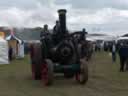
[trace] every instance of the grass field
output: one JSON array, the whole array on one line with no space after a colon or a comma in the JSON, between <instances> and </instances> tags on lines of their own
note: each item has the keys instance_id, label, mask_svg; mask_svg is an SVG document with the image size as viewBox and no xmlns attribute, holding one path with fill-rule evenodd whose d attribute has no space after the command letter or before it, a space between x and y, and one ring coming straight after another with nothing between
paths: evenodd
<instances>
[{"instance_id":1,"label":"grass field","mask_svg":"<svg viewBox=\"0 0 128 96\"><path fill-rule=\"evenodd\" d=\"M111 58L108 54L109 53L96 53L93 57L92 61L89 62L89 80L86 85L83 85L83 86L76 83L76 81L72 79L70 81L69 79L55 78L54 84L52 86L48 87L43 87L41 81L35 81L31 79L31 66L29 62L29 58L26 56L27 57L23 60L16 60L10 63L12 64L8 65L0 65L0 96L128 96L128 72L119 73L119 60L117 60L117 62L113 64Z\"/></svg>"}]
</instances>

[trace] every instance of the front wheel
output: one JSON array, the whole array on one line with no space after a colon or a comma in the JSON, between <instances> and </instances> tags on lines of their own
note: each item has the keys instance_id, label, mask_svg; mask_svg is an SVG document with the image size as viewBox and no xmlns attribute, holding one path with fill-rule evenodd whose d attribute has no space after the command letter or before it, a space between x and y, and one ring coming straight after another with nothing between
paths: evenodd
<instances>
[{"instance_id":1,"label":"front wheel","mask_svg":"<svg viewBox=\"0 0 128 96\"><path fill-rule=\"evenodd\" d=\"M88 70L87 61L86 63L85 59L81 59L80 62L80 72L75 75L76 79L79 83L83 85L84 84L88 81Z\"/></svg>"},{"instance_id":2,"label":"front wheel","mask_svg":"<svg viewBox=\"0 0 128 96\"><path fill-rule=\"evenodd\" d=\"M53 66L53 62L51 60L47 59L46 59L44 64L42 64L42 76L41 77L44 85L47 86L52 84L53 83L54 73L53 69L54 71Z\"/></svg>"}]
</instances>

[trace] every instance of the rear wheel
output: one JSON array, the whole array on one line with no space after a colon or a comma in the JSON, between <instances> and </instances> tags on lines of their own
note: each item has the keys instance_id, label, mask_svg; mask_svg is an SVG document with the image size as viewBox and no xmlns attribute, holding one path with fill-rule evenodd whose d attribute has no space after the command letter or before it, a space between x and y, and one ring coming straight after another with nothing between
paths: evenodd
<instances>
[{"instance_id":1,"label":"rear wheel","mask_svg":"<svg viewBox=\"0 0 128 96\"><path fill-rule=\"evenodd\" d=\"M35 80L40 80L41 78L41 56L40 52L41 54L41 49L40 44L33 44L33 49L31 50L33 54L31 55L33 55L31 59L33 60L31 60L32 64L32 78Z\"/></svg>"}]
</instances>

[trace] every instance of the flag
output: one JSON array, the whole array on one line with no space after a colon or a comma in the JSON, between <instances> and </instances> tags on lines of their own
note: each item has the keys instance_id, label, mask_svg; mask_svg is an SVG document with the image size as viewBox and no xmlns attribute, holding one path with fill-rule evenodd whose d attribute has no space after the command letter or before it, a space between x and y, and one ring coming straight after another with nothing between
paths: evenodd
<instances>
[{"instance_id":1,"label":"flag","mask_svg":"<svg viewBox=\"0 0 128 96\"><path fill-rule=\"evenodd\" d=\"M10 30L11 35L14 35L14 31L12 27Z\"/></svg>"}]
</instances>

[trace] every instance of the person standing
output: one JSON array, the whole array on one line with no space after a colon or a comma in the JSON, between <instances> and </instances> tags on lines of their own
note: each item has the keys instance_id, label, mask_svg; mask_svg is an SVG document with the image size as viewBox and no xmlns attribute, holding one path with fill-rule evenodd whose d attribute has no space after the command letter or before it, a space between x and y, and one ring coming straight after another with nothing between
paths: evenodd
<instances>
[{"instance_id":1,"label":"person standing","mask_svg":"<svg viewBox=\"0 0 128 96\"><path fill-rule=\"evenodd\" d=\"M41 39L42 37L47 35L49 33L48 26L49 25L45 24L43 30L42 32L41 30L40 37Z\"/></svg>"},{"instance_id":2,"label":"person standing","mask_svg":"<svg viewBox=\"0 0 128 96\"><path fill-rule=\"evenodd\" d=\"M61 39L61 35L60 32L61 34L60 23L59 21L56 21L56 23L54 27L53 28L53 40L55 45L59 43L62 38Z\"/></svg>"},{"instance_id":3,"label":"person standing","mask_svg":"<svg viewBox=\"0 0 128 96\"><path fill-rule=\"evenodd\" d=\"M112 46L112 61L115 62L116 60L116 45L114 41L114 44Z\"/></svg>"},{"instance_id":4,"label":"person standing","mask_svg":"<svg viewBox=\"0 0 128 96\"><path fill-rule=\"evenodd\" d=\"M10 45L8 52L9 60L12 61L13 53L13 49Z\"/></svg>"},{"instance_id":5,"label":"person standing","mask_svg":"<svg viewBox=\"0 0 128 96\"><path fill-rule=\"evenodd\" d=\"M46 58L50 56L50 48L52 48L53 47L52 36L48 28L48 27L47 23L46 26L45 24L43 30L40 34L40 35L42 46L41 44L42 50L45 50L41 53L43 54L43 58Z\"/></svg>"},{"instance_id":6,"label":"person standing","mask_svg":"<svg viewBox=\"0 0 128 96\"><path fill-rule=\"evenodd\" d=\"M60 22L57 20L55 25L53 29L54 34L58 34L60 30Z\"/></svg>"}]
</instances>

